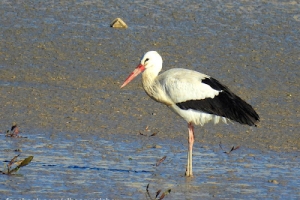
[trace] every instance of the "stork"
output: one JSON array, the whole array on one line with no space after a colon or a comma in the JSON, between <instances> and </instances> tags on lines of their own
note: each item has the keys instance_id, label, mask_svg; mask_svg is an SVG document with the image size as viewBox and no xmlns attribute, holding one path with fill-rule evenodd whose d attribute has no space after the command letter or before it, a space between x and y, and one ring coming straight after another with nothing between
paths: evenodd
<instances>
[{"instance_id":1,"label":"stork","mask_svg":"<svg viewBox=\"0 0 300 200\"><path fill-rule=\"evenodd\" d=\"M193 176L192 167L192 152L194 141L194 125L203 125L212 120L215 124L221 121L226 123L231 120L244 124L252 126L256 126L256 124L259 120L259 116L251 106L232 92L224 85L215 79L207 75L192 70L180 68L174 68L159 74L162 68L162 57L155 51L148 51L141 59L139 64L133 72L128 77L120 88L124 87L138 75L142 72L142 82L144 90L150 97L156 101L164 104L188 122L188 148L186 172L185 176Z\"/></svg>"}]
</instances>

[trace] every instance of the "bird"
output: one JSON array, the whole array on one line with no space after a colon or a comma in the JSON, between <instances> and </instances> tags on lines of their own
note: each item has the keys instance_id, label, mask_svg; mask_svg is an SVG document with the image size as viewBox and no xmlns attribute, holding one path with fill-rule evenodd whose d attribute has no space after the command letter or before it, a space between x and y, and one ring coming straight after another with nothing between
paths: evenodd
<instances>
[{"instance_id":1,"label":"bird","mask_svg":"<svg viewBox=\"0 0 300 200\"><path fill-rule=\"evenodd\" d=\"M222 84L217 80L212 77L193 70L181 68L173 68L164 72L159 74L162 69L163 60L157 51L149 51L143 55L138 65L121 86L122 89L137 76L142 72L142 84L145 91L149 97L156 101L164 104L177 114L187 121L188 125L188 145L187 162L185 174L188 178L193 176L192 165L192 155L194 140L194 125L200 125L202 126L212 120L215 124L221 121L225 123L229 121L235 121L241 124L245 124L251 126L256 126L259 121L259 116L253 108L253 107L236 95L226 86Z\"/></svg>"}]
</instances>

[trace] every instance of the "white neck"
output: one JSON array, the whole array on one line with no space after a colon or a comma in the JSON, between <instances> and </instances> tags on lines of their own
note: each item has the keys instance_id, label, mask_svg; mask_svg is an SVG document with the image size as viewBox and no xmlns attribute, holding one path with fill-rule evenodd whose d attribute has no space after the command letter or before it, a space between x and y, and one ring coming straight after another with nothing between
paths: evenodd
<instances>
[{"instance_id":1,"label":"white neck","mask_svg":"<svg viewBox=\"0 0 300 200\"><path fill-rule=\"evenodd\" d=\"M155 82L155 80L157 77L159 73L160 72L154 69L156 68L149 68L145 70L142 75L143 83L144 88L148 87L152 87L152 86Z\"/></svg>"}]
</instances>

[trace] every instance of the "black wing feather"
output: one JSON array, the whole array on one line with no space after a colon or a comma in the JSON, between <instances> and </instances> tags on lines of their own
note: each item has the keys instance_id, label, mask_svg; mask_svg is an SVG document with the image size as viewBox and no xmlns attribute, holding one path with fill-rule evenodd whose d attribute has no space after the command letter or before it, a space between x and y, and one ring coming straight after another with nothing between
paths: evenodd
<instances>
[{"instance_id":1,"label":"black wing feather","mask_svg":"<svg viewBox=\"0 0 300 200\"><path fill-rule=\"evenodd\" d=\"M247 124L251 126L256 124L259 120L259 116L252 107L252 106L247 103L239 97L230 91L227 87L223 85L217 80L210 77L203 80L201 82L210 85L214 89L220 91L218 95L212 98L207 98L200 100L190 100L185 102L175 103L180 108L186 110L191 109L198 110L203 112L220 116L236 121L242 124Z\"/></svg>"}]
</instances>

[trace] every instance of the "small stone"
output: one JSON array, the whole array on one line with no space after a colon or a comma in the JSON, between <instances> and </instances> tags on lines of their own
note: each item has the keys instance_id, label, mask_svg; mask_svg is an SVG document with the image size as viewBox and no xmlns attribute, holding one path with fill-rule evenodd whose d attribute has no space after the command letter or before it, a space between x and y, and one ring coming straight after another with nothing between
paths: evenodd
<instances>
[{"instance_id":1,"label":"small stone","mask_svg":"<svg viewBox=\"0 0 300 200\"><path fill-rule=\"evenodd\" d=\"M162 148L162 146L158 145L153 145L153 148Z\"/></svg>"},{"instance_id":2,"label":"small stone","mask_svg":"<svg viewBox=\"0 0 300 200\"><path fill-rule=\"evenodd\" d=\"M267 182L275 184L279 184L280 183L276 180L270 180Z\"/></svg>"},{"instance_id":3,"label":"small stone","mask_svg":"<svg viewBox=\"0 0 300 200\"><path fill-rule=\"evenodd\" d=\"M114 28L128 28L127 24L120 18L117 18L113 20L110 26Z\"/></svg>"}]
</instances>

